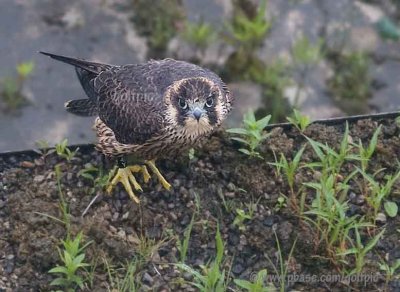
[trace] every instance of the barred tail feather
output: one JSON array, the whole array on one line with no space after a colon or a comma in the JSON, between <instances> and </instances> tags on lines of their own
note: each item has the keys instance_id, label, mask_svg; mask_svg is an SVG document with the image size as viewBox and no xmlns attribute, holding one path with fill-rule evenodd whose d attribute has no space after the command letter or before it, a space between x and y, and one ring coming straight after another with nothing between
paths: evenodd
<instances>
[{"instance_id":1,"label":"barred tail feather","mask_svg":"<svg viewBox=\"0 0 400 292\"><path fill-rule=\"evenodd\" d=\"M89 99L81 99L77 100L72 100L65 103L65 107L68 112L81 116L93 116L98 114L97 106L94 103L94 102Z\"/></svg>"}]
</instances>

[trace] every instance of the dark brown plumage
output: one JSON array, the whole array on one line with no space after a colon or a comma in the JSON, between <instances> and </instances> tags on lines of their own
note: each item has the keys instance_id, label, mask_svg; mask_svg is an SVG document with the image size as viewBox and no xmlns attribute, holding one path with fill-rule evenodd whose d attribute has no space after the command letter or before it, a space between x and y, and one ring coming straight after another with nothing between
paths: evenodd
<instances>
[{"instance_id":1,"label":"dark brown plumage","mask_svg":"<svg viewBox=\"0 0 400 292\"><path fill-rule=\"evenodd\" d=\"M146 159L154 159L191 146L212 132L225 118L231 107L232 98L226 86L215 73L190 63L168 59L157 61L153 60L143 64L117 66L86 61L47 53L42 53L53 58L75 66L78 77L89 99L74 100L66 103L66 111L85 116L92 115L97 116L95 124L99 141L97 148L108 156L117 156L130 153L136 153ZM194 115L201 116L198 120Z\"/></svg>"},{"instance_id":2,"label":"dark brown plumage","mask_svg":"<svg viewBox=\"0 0 400 292\"><path fill-rule=\"evenodd\" d=\"M65 106L68 112L83 116L97 116L95 126L98 138L97 149L108 156L119 157L119 169L107 188L109 193L120 182L134 201L140 203L132 189L143 191L133 174L142 172L144 182L148 182L150 176L147 165L157 177L160 183L168 190L171 186L156 167L154 159L179 152L196 144L219 126L231 109L232 98L226 86L216 74L193 64L169 59L157 61L153 60L143 64L117 66L92 62L41 52L52 58L75 66L76 71L81 84L88 98L69 101ZM127 154L134 154L144 159L144 165L127 166L123 156Z\"/></svg>"}]
</instances>

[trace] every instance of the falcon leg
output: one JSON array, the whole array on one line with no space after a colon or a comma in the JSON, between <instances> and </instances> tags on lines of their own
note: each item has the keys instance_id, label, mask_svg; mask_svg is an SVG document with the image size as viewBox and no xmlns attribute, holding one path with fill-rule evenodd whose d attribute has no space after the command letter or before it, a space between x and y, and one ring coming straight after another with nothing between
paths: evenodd
<instances>
[{"instance_id":1,"label":"falcon leg","mask_svg":"<svg viewBox=\"0 0 400 292\"><path fill-rule=\"evenodd\" d=\"M144 182L147 183L151 177L146 166L147 165L152 171L157 177L159 181L165 189L170 190L171 186L162 175L156 166L154 160L146 160L145 163L146 165L137 165L127 166L126 161L122 158L118 158L118 170L116 174L111 181L107 188L107 192L110 193L115 186L119 183L122 183L125 189L129 195L136 203L140 202L138 198L134 193L132 186L136 190L142 192L142 188L136 180L134 174L138 172L142 172Z\"/></svg>"},{"instance_id":2,"label":"falcon leg","mask_svg":"<svg viewBox=\"0 0 400 292\"><path fill-rule=\"evenodd\" d=\"M140 202L137 196L133 192L131 184L133 185L134 189L139 191L143 191L141 187L136 180L133 174L134 173L140 171L142 171L142 167L138 166L126 166L126 162L123 158L119 158L118 162L118 166L119 168L116 175L115 175L110 184L107 188L107 192L110 193L115 186L116 185L120 182L122 183L129 196L137 203L139 203Z\"/></svg>"},{"instance_id":3,"label":"falcon leg","mask_svg":"<svg viewBox=\"0 0 400 292\"><path fill-rule=\"evenodd\" d=\"M147 164L157 177L159 181L163 186L165 189L170 190L171 188L171 186L162 175L158 169L155 164L155 160L148 160L144 162Z\"/></svg>"}]
</instances>

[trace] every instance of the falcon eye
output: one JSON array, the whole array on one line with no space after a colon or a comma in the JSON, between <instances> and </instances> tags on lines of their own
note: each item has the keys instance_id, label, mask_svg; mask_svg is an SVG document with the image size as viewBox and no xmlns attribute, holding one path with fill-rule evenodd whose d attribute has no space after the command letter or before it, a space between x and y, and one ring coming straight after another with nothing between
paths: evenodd
<instances>
[{"instance_id":1,"label":"falcon eye","mask_svg":"<svg viewBox=\"0 0 400 292\"><path fill-rule=\"evenodd\" d=\"M179 105L182 109L186 109L187 107L187 103L184 99L180 98L179 97L179 102L178 100Z\"/></svg>"},{"instance_id":2,"label":"falcon eye","mask_svg":"<svg viewBox=\"0 0 400 292\"><path fill-rule=\"evenodd\" d=\"M208 97L206 101L206 105L207 107L211 107L212 106L214 101L212 97Z\"/></svg>"}]
</instances>

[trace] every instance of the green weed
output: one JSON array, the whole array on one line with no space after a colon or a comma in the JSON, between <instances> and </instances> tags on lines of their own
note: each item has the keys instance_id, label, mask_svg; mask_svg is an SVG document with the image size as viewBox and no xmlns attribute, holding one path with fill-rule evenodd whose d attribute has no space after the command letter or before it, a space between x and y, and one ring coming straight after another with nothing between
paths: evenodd
<instances>
[{"instance_id":1,"label":"green weed","mask_svg":"<svg viewBox=\"0 0 400 292\"><path fill-rule=\"evenodd\" d=\"M7 77L0 81L0 97L4 104L4 110L8 112L13 112L19 108L27 104L27 101L22 92L23 86L26 80L32 73L34 69L34 62L24 62L16 65L17 77Z\"/></svg>"},{"instance_id":2,"label":"green weed","mask_svg":"<svg viewBox=\"0 0 400 292\"><path fill-rule=\"evenodd\" d=\"M366 148L363 145L362 141L360 139L358 144L354 144L354 146L358 148L359 152L357 157L356 155L356 159L359 159L361 164L361 171L366 172L368 165L369 161L374 153L377 145L378 137L381 131L381 124L376 130L374 133L372 138L371 138L370 142Z\"/></svg>"},{"instance_id":3,"label":"green weed","mask_svg":"<svg viewBox=\"0 0 400 292\"><path fill-rule=\"evenodd\" d=\"M385 231L385 229L384 229L372 238L365 246L362 242L360 234L358 228L353 229L355 230L356 239L354 243L352 243L353 247L343 252L338 254L338 255L342 255L346 256L349 255L353 255L355 259L355 268L350 271L349 273L350 275L355 274L360 274L362 271L364 266L366 254L375 247L379 240L383 235Z\"/></svg>"},{"instance_id":4,"label":"green weed","mask_svg":"<svg viewBox=\"0 0 400 292\"><path fill-rule=\"evenodd\" d=\"M287 207L286 201L287 199L287 197L283 195L280 195L277 199L277 203L275 205L274 210L277 211L278 211L286 207Z\"/></svg>"},{"instance_id":5,"label":"green weed","mask_svg":"<svg viewBox=\"0 0 400 292\"><path fill-rule=\"evenodd\" d=\"M194 213L190 222L184 233L184 237L182 241L178 240L177 243L177 248L180 254L180 262L183 263L185 262L187 255L191 233L193 226L195 217L195 213Z\"/></svg>"},{"instance_id":6,"label":"green weed","mask_svg":"<svg viewBox=\"0 0 400 292\"><path fill-rule=\"evenodd\" d=\"M334 67L335 73L328 83L329 88L334 96L338 101L337 104L349 114L357 114L365 112L367 110L366 101L370 96L371 84L372 81L369 70L370 66L370 61L368 55L362 52L355 52L343 56L337 55L334 61Z\"/></svg>"},{"instance_id":7,"label":"green weed","mask_svg":"<svg viewBox=\"0 0 400 292\"><path fill-rule=\"evenodd\" d=\"M73 239L69 238L69 235L66 240L62 241L63 245L63 251L59 250L59 254L63 265L57 266L48 271L51 273L59 274L59 277L53 280L50 284L52 286L57 286L61 287L67 291L75 291L78 286L81 290L84 284L84 280L81 275L77 273L90 265L84 262L85 256L84 250L91 242L86 243L85 245L81 246L82 237L82 233L80 233Z\"/></svg>"},{"instance_id":8,"label":"green weed","mask_svg":"<svg viewBox=\"0 0 400 292\"><path fill-rule=\"evenodd\" d=\"M309 211L304 212L305 219L315 225L320 235L320 242L324 241L328 252L332 258L334 258L337 250L342 251L346 249L350 231L362 227L372 227L372 225L363 222L363 219L358 216L347 216L346 212L349 208L347 201L343 201L346 198L349 187L347 183L354 174L347 177L344 183L337 183L334 175L331 174L327 177L321 177L320 182L316 183L305 183L304 185L315 190L316 194Z\"/></svg>"},{"instance_id":9,"label":"green weed","mask_svg":"<svg viewBox=\"0 0 400 292\"><path fill-rule=\"evenodd\" d=\"M400 269L400 259L398 259L391 265L389 265L389 263L387 261L383 260L379 263L379 267L381 271L385 272L385 285L387 289L388 283L392 280L397 279L400 279L400 274L398 270ZM386 292L388 290L386 289L385 289Z\"/></svg>"},{"instance_id":10,"label":"green weed","mask_svg":"<svg viewBox=\"0 0 400 292\"><path fill-rule=\"evenodd\" d=\"M114 171L113 170L107 173L105 172L103 168L94 166L90 164L86 164L84 169L83 169L78 172L78 176L84 177L85 178L91 181L93 185L88 193L92 194L97 190L101 190L108 186L110 180L114 173Z\"/></svg>"},{"instance_id":11,"label":"green weed","mask_svg":"<svg viewBox=\"0 0 400 292\"><path fill-rule=\"evenodd\" d=\"M158 58L162 58L165 54L169 42L177 33L177 29L184 16L184 10L179 0L134 0L132 1L134 16L132 20L139 35L146 37L149 48L149 57Z\"/></svg>"},{"instance_id":12,"label":"green weed","mask_svg":"<svg viewBox=\"0 0 400 292\"><path fill-rule=\"evenodd\" d=\"M253 17L247 13L247 14L242 10L237 11L233 18L231 22L227 27L232 37L234 43L244 50L250 50L251 52L256 48L261 45L271 26L271 22L266 19L266 14L267 0L261 0L260 4L258 8L255 16Z\"/></svg>"},{"instance_id":13,"label":"green weed","mask_svg":"<svg viewBox=\"0 0 400 292\"><path fill-rule=\"evenodd\" d=\"M245 210L241 209L236 209L236 214L237 214L233 222L233 225L238 227L240 229L238 230L244 231L245 229L244 221L246 220L250 220L253 218L250 213L246 213Z\"/></svg>"},{"instance_id":14,"label":"green weed","mask_svg":"<svg viewBox=\"0 0 400 292\"><path fill-rule=\"evenodd\" d=\"M177 264L177 267L184 271L189 273L193 276L193 280L190 284L195 287L202 292L223 292L227 290L226 275L227 277L226 271L222 269L222 264L224 253L224 244L218 226L215 238L216 242L216 257L214 261L207 265L202 267L202 271L200 272L195 270L191 267L185 264Z\"/></svg>"},{"instance_id":15,"label":"green weed","mask_svg":"<svg viewBox=\"0 0 400 292\"><path fill-rule=\"evenodd\" d=\"M347 122L345 130L338 152L332 148L325 144L315 141L308 137L306 138L316 154L319 158L319 162L309 163L306 166L314 170L318 169L322 174L323 178L331 174L336 175L340 173L343 163L348 160L353 159L359 159L351 154L352 147L349 143L349 130Z\"/></svg>"},{"instance_id":16,"label":"green weed","mask_svg":"<svg viewBox=\"0 0 400 292\"><path fill-rule=\"evenodd\" d=\"M392 218L396 217L398 213L398 207L396 203L391 201L385 201L384 204L384 208L387 215Z\"/></svg>"},{"instance_id":17,"label":"green weed","mask_svg":"<svg viewBox=\"0 0 400 292\"><path fill-rule=\"evenodd\" d=\"M276 291L276 288L271 284L265 286L266 279L267 275L267 271L268 270L264 269L258 272L254 282L252 282L245 280L238 279L234 279L234 283L239 287L244 290L250 292L272 292Z\"/></svg>"},{"instance_id":18,"label":"green weed","mask_svg":"<svg viewBox=\"0 0 400 292\"><path fill-rule=\"evenodd\" d=\"M107 271L108 277L109 282L111 286L108 291L129 292L134 292L138 290L140 286L138 281L136 281L136 275L138 271L139 264L136 258L130 261L127 261L121 268L117 269L109 265L108 261L104 258L103 260ZM119 274L123 274L122 278Z\"/></svg>"},{"instance_id":19,"label":"green weed","mask_svg":"<svg viewBox=\"0 0 400 292\"><path fill-rule=\"evenodd\" d=\"M55 147L57 155L61 157L66 159L68 162L72 160L76 154L78 150L72 151L67 147L68 143L68 139L65 139L59 143L56 144Z\"/></svg>"},{"instance_id":20,"label":"green weed","mask_svg":"<svg viewBox=\"0 0 400 292\"><path fill-rule=\"evenodd\" d=\"M372 208L372 216L374 223L377 215L381 208L383 202L390 194L395 183L400 177L400 171L393 175L388 175L385 177L386 183L381 184L374 179L374 177L357 168L359 173L361 174L363 178L367 181L368 185L365 191L366 191L365 196L368 203Z\"/></svg>"},{"instance_id":21,"label":"green weed","mask_svg":"<svg viewBox=\"0 0 400 292\"><path fill-rule=\"evenodd\" d=\"M190 44L192 44L194 48L199 49L203 54L205 50L215 38L216 36L214 28L210 24L202 22L196 23L186 22L184 31L182 32L182 36L184 40Z\"/></svg>"},{"instance_id":22,"label":"green weed","mask_svg":"<svg viewBox=\"0 0 400 292\"><path fill-rule=\"evenodd\" d=\"M248 147L246 148L240 148L239 151L243 153L252 157L263 158L257 150L263 140L264 141L270 134L268 133L264 133L264 129L269 123L271 116L269 115L257 121L253 112L250 111L244 115L243 122L244 128L233 128L225 130L229 133L236 134L241 136L244 138L237 137L230 138L241 143Z\"/></svg>"},{"instance_id":23,"label":"green weed","mask_svg":"<svg viewBox=\"0 0 400 292\"><path fill-rule=\"evenodd\" d=\"M324 42L320 39L316 44L312 44L307 37L303 36L296 41L293 46L291 51L296 70L299 75L297 89L294 101L294 107L298 107L299 103L300 94L304 87L305 87L307 78L311 68L315 65L322 59L323 55L322 48Z\"/></svg>"},{"instance_id":24,"label":"green weed","mask_svg":"<svg viewBox=\"0 0 400 292\"><path fill-rule=\"evenodd\" d=\"M305 149L304 145L295 155L293 159L289 162L282 152L280 158L280 160L274 163L268 163L271 165L275 166L279 172L283 171L287 180L291 193L292 196L296 195L295 194L294 188L295 180L295 176L298 169L299 168L300 160L302 156Z\"/></svg>"},{"instance_id":25,"label":"green weed","mask_svg":"<svg viewBox=\"0 0 400 292\"><path fill-rule=\"evenodd\" d=\"M302 115L298 110L294 109L293 112L293 117L287 117L287 120L293 125L302 133L306 130L306 129L311 123L310 117L306 115Z\"/></svg>"},{"instance_id":26,"label":"green weed","mask_svg":"<svg viewBox=\"0 0 400 292\"><path fill-rule=\"evenodd\" d=\"M277 265L270 258L267 253L264 253L264 255L268 260L273 267L274 271L276 275L279 275L279 282L280 286L279 291L284 292L287 290L286 287L286 282L289 265L290 261L292 260L292 256L297 242L297 237L294 241L286 261L284 260L282 251L278 237L274 228L274 233L277 247L278 251L278 268ZM266 287L272 287L272 284ZM266 290L269 291L275 291L273 290Z\"/></svg>"}]
</instances>

